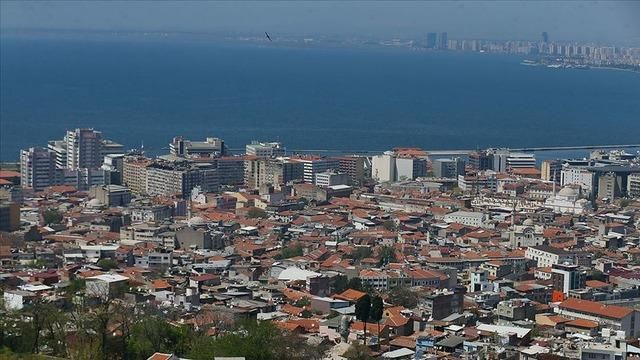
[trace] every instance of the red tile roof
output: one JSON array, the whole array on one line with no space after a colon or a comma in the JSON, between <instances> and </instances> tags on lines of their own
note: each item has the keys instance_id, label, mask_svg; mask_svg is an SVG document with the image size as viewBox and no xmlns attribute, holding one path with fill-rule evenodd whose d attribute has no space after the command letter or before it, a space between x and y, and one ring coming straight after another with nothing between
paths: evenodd
<instances>
[{"instance_id":1,"label":"red tile roof","mask_svg":"<svg viewBox=\"0 0 640 360\"><path fill-rule=\"evenodd\" d=\"M595 315L601 317L615 319L621 319L633 313L633 309L618 306L601 304L602 303L585 300L570 298L559 304L559 308L574 311Z\"/></svg>"}]
</instances>

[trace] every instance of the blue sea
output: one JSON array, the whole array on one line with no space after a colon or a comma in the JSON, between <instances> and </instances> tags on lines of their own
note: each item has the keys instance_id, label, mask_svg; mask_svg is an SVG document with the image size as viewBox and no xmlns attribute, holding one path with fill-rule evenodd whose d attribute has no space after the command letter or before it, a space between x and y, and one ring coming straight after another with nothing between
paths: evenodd
<instances>
[{"instance_id":1,"label":"blue sea","mask_svg":"<svg viewBox=\"0 0 640 360\"><path fill-rule=\"evenodd\" d=\"M282 141L288 149L382 150L400 146L416 146L428 149L463 149L506 146L510 147L640 143L640 74L611 70L562 70L520 65L521 57L503 55L417 51L379 48L283 48L242 44L166 41L97 41L16 39L3 37L0 43L0 161L15 161L20 148L46 145L47 140L61 138L65 130L77 127L92 127L102 130L105 136L132 148L144 143L146 150L162 153L173 136L183 135L189 138L221 137L232 148L241 148L252 139Z\"/></svg>"}]
</instances>

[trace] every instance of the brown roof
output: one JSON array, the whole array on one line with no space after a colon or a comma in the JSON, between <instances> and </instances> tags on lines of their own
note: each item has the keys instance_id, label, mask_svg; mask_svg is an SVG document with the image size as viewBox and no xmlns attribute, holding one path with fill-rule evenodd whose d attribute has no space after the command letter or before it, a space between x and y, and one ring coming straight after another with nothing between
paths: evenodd
<instances>
[{"instance_id":1,"label":"brown roof","mask_svg":"<svg viewBox=\"0 0 640 360\"><path fill-rule=\"evenodd\" d=\"M599 326L596 322L588 320L582 319L576 319L566 323L565 326L569 326L573 327L584 328L594 329L598 327Z\"/></svg>"},{"instance_id":2,"label":"brown roof","mask_svg":"<svg viewBox=\"0 0 640 360\"><path fill-rule=\"evenodd\" d=\"M622 319L630 314L635 310L628 308L611 305L607 305L597 302L570 298L559 304L559 308L591 314L605 318Z\"/></svg>"},{"instance_id":3,"label":"brown roof","mask_svg":"<svg viewBox=\"0 0 640 360\"><path fill-rule=\"evenodd\" d=\"M366 295L366 293L353 289L348 289L343 292L339 294L334 295L334 298L336 298L340 299L354 302Z\"/></svg>"}]
</instances>

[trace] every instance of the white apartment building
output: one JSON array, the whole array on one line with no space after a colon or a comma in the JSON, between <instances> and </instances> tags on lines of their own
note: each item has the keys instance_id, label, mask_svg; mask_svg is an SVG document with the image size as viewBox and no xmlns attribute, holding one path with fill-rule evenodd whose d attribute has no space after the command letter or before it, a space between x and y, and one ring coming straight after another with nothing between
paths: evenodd
<instances>
[{"instance_id":1,"label":"white apartment building","mask_svg":"<svg viewBox=\"0 0 640 360\"><path fill-rule=\"evenodd\" d=\"M572 184L579 185L582 190L588 194L593 194L595 187L595 183L596 179L595 174L584 168L580 167L564 166L561 172L561 185L564 186Z\"/></svg>"},{"instance_id":2,"label":"white apartment building","mask_svg":"<svg viewBox=\"0 0 640 360\"><path fill-rule=\"evenodd\" d=\"M627 192L628 196L633 197L640 197L640 173L636 173L634 174L630 174L627 179Z\"/></svg>"},{"instance_id":3,"label":"white apartment building","mask_svg":"<svg viewBox=\"0 0 640 360\"><path fill-rule=\"evenodd\" d=\"M285 149L280 142L264 142L252 141L251 144L247 144L245 147L245 151L247 155L262 157L277 157L285 155Z\"/></svg>"},{"instance_id":4,"label":"white apartment building","mask_svg":"<svg viewBox=\"0 0 640 360\"><path fill-rule=\"evenodd\" d=\"M66 167L70 169L87 168L99 168L103 162L102 143L102 133L91 129L76 129L71 131L67 131L66 138L66 154L67 162Z\"/></svg>"},{"instance_id":5,"label":"white apartment building","mask_svg":"<svg viewBox=\"0 0 640 360\"><path fill-rule=\"evenodd\" d=\"M54 184L55 184L55 171L56 167L55 162L55 154L47 149L36 147L21 151L20 156L21 182L22 187L31 188L35 191L41 191L45 188Z\"/></svg>"},{"instance_id":6,"label":"white apartment building","mask_svg":"<svg viewBox=\"0 0 640 360\"><path fill-rule=\"evenodd\" d=\"M486 217L485 214L479 212L458 211L444 215L444 221L448 223L458 223L469 226L480 227L484 226L484 221Z\"/></svg>"},{"instance_id":7,"label":"white apartment building","mask_svg":"<svg viewBox=\"0 0 640 360\"><path fill-rule=\"evenodd\" d=\"M303 179L305 183L313 184L316 174L328 171L329 170L338 170L340 163L338 159L329 158L311 157L306 157L302 158L292 159L292 160L300 162L303 164Z\"/></svg>"},{"instance_id":8,"label":"white apartment building","mask_svg":"<svg viewBox=\"0 0 640 360\"><path fill-rule=\"evenodd\" d=\"M395 168L395 157L392 152L385 152L384 154L375 156L372 157L372 178L379 182L391 182L396 179Z\"/></svg>"},{"instance_id":9,"label":"white apartment building","mask_svg":"<svg viewBox=\"0 0 640 360\"><path fill-rule=\"evenodd\" d=\"M525 253L525 258L537 261L537 267L551 267L552 265L559 264L569 263L571 264L575 262L575 256L574 254L561 249L559 249L544 245L539 245L541 246L528 247Z\"/></svg>"}]
</instances>

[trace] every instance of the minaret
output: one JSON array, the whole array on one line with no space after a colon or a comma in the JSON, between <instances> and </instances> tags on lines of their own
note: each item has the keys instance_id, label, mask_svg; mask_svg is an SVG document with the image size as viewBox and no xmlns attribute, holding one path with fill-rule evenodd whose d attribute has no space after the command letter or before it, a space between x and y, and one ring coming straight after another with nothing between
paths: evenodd
<instances>
[{"instance_id":1,"label":"minaret","mask_svg":"<svg viewBox=\"0 0 640 360\"><path fill-rule=\"evenodd\" d=\"M557 170L554 170L553 177L553 184L553 188L552 192L555 197L556 191L556 183L555 178L556 180L556 174Z\"/></svg>"}]
</instances>

